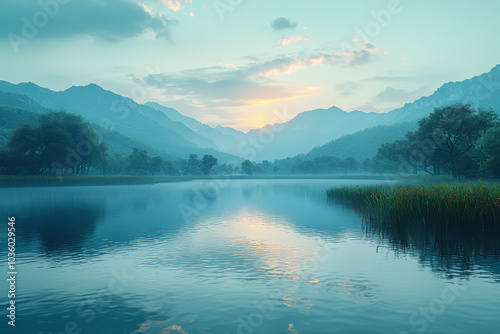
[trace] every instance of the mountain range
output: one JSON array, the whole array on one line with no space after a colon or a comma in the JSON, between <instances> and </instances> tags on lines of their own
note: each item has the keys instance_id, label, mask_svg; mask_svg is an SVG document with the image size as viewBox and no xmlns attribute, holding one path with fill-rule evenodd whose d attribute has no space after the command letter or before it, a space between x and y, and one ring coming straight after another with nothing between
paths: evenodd
<instances>
[{"instance_id":1,"label":"mountain range","mask_svg":"<svg viewBox=\"0 0 500 334\"><path fill-rule=\"evenodd\" d=\"M55 91L30 83L14 84L0 80L0 105L23 109L38 113L62 109L81 115L101 132L111 151L126 151L138 146L165 156L186 158L189 153L212 154L222 162L237 161L247 158L245 146L255 145L253 160L275 160L302 154L311 157L328 154L344 158L352 156L361 159L372 157L380 145L403 137L406 132L416 128L417 120L431 113L437 107L459 102L472 103L477 107L500 111L500 64L489 72L464 81L446 83L429 96L423 97L387 113L367 113L360 111L347 112L335 107L302 112L289 121L252 130L246 133L227 127L206 125L171 108L152 102L140 104L93 84L72 87L63 91ZM6 136L10 131L4 122L0 126ZM7 122L9 118L4 116L3 121ZM26 113L27 118L35 116Z\"/></svg>"}]
</instances>

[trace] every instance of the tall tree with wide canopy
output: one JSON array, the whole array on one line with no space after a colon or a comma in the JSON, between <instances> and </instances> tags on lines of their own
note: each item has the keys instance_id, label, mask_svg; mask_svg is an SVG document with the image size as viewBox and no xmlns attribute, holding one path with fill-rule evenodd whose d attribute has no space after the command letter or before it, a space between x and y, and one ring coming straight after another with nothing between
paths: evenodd
<instances>
[{"instance_id":1,"label":"tall tree with wide canopy","mask_svg":"<svg viewBox=\"0 0 500 334\"><path fill-rule=\"evenodd\" d=\"M458 162L460 157L472 150L476 142L483 132L494 126L497 123L498 117L493 110L476 110L469 104L454 104L448 106L437 108L427 117L422 118L419 122L419 128L416 132L416 144L433 165L443 165L451 171L453 177L458 178Z\"/></svg>"},{"instance_id":2,"label":"tall tree with wide canopy","mask_svg":"<svg viewBox=\"0 0 500 334\"><path fill-rule=\"evenodd\" d=\"M2 156L9 157L9 162L1 163L0 170L12 174L27 174L34 175L41 174L49 169L57 172L57 169L71 170L75 173L88 173L91 164L102 161L106 157L107 147L104 143L99 143L98 136L84 120L81 116L61 111L55 111L40 115L38 127L32 124L25 124L15 130L8 143L8 150L2 152Z\"/></svg>"}]
</instances>

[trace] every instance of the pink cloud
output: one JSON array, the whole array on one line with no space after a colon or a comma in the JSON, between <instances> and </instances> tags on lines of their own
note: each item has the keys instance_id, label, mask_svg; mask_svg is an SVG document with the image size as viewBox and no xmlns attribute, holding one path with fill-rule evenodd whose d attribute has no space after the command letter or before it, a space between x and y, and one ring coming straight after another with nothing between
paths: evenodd
<instances>
[{"instance_id":1,"label":"pink cloud","mask_svg":"<svg viewBox=\"0 0 500 334\"><path fill-rule=\"evenodd\" d=\"M181 0L161 0L162 3L166 4L168 8L175 12L176 12L184 8L185 7L181 5Z\"/></svg>"},{"instance_id":2,"label":"pink cloud","mask_svg":"<svg viewBox=\"0 0 500 334\"><path fill-rule=\"evenodd\" d=\"M295 36L285 37L279 40L278 41L278 45L280 45L283 47L285 47L290 46L290 45L299 41L305 41L310 40L314 37L312 36L305 36L301 35L299 36Z\"/></svg>"},{"instance_id":3,"label":"pink cloud","mask_svg":"<svg viewBox=\"0 0 500 334\"><path fill-rule=\"evenodd\" d=\"M365 40L356 40L352 42L357 43L356 48L345 50L339 51L335 54L338 58L338 62L348 66L360 64L369 62L375 58L378 51L383 49Z\"/></svg>"},{"instance_id":4,"label":"pink cloud","mask_svg":"<svg viewBox=\"0 0 500 334\"><path fill-rule=\"evenodd\" d=\"M286 62L278 64L269 64L269 66L264 66L268 68L266 68L256 74L259 76L267 78L273 76L279 76L288 74L304 69L306 65L302 61L298 60L290 60Z\"/></svg>"},{"instance_id":5,"label":"pink cloud","mask_svg":"<svg viewBox=\"0 0 500 334\"><path fill-rule=\"evenodd\" d=\"M326 61L325 57L323 56L320 56L311 58L308 59L311 66L322 66Z\"/></svg>"},{"instance_id":6,"label":"pink cloud","mask_svg":"<svg viewBox=\"0 0 500 334\"><path fill-rule=\"evenodd\" d=\"M144 4L142 4L143 7L145 12L149 13L150 14L154 14L154 13L149 7Z\"/></svg>"}]
</instances>

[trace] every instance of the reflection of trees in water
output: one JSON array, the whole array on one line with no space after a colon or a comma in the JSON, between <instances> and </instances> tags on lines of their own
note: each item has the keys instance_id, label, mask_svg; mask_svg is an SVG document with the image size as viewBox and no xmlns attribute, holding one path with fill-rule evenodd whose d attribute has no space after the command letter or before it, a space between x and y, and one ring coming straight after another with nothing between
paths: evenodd
<instances>
[{"instance_id":1,"label":"reflection of trees in water","mask_svg":"<svg viewBox=\"0 0 500 334\"><path fill-rule=\"evenodd\" d=\"M382 241L387 243L396 254L410 254L418 257L421 265L430 266L433 271L439 272L449 278L457 277L466 277L474 274L479 270L486 270L493 274L495 278L500 280L500 267L498 263L500 259L500 228L490 231L485 231L481 229L465 228L459 231L448 230L439 227L421 228L416 224L401 224L390 226L365 221L364 224L367 234L370 238L378 238Z\"/></svg>"},{"instance_id":2,"label":"reflection of trees in water","mask_svg":"<svg viewBox=\"0 0 500 334\"><path fill-rule=\"evenodd\" d=\"M19 214L17 218L23 224L19 224L20 235L25 235L38 238L40 242L40 246L43 253L50 256L68 252L79 252L83 247L84 242L93 235L97 222L103 217L105 212L104 203L95 202L76 197L67 199L63 201L57 201L49 203L38 203L31 205L23 212Z\"/></svg>"}]
</instances>

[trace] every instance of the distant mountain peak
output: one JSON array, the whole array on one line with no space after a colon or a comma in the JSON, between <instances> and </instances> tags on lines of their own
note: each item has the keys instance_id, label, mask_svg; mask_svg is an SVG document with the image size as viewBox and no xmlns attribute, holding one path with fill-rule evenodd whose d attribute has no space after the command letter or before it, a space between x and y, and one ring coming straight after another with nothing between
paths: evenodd
<instances>
[{"instance_id":1,"label":"distant mountain peak","mask_svg":"<svg viewBox=\"0 0 500 334\"><path fill-rule=\"evenodd\" d=\"M333 106L331 107L327 109L322 109L324 108L310 110L302 112L296 115L294 118L299 119L303 119L301 118L319 115L343 114L347 112L337 107Z\"/></svg>"},{"instance_id":2,"label":"distant mountain peak","mask_svg":"<svg viewBox=\"0 0 500 334\"><path fill-rule=\"evenodd\" d=\"M333 106L327 109L329 111L333 111L345 113L345 111L340 108L336 106Z\"/></svg>"},{"instance_id":3,"label":"distant mountain peak","mask_svg":"<svg viewBox=\"0 0 500 334\"><path fill-rule=\"evenodd\" d=\"M33 87L42 88L36 84L32 82L23 82L18 84L20 85L19 86L29 87Z\"/></svg>"},{"instance_id":4,"label":"distant mountain peak","mask_svg":"<svg viewBox=\"0 0 500 334\"><path fill-rule=\"evenodd\" d=\"M21 82L23 83L19 83L17 86L23 89L27 89L33 91L33 90L36 91L51 92L51 90L40 86L32 82Z\"/></svg>"},{"instance_id":5,"label":"distant mountain peak","mask_svg":"<svg viewBox=\"0 0 500 334\"><path fill-rule=\"evenodd\" d=\"M92 83L89 84L84 86L73 86L67 89L66 91L75 90L95 91L105 91L103 88L96 84Z\"/></svg>"}]
</instances>

